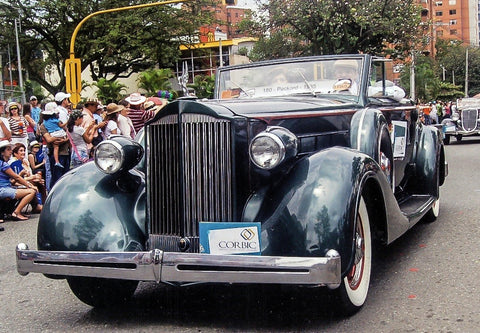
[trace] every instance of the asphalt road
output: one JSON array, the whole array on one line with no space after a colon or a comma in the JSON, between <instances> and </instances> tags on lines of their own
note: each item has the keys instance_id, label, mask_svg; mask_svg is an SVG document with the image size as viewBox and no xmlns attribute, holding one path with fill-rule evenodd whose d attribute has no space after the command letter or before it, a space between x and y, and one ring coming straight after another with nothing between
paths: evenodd
<instances>
[{"instance_id":1,"label":"asphalt road","mask_svg":"<svg viewBox=\"0 0 480 333\"><path fill-rule=\"evenodd\" d=\"M363 309L351 318L338 318L331 315L328 302L324 302L321 294L316 289L246 286L195 286L184 288L157 286L151 283L142 283L136 293L133 302L127 308L107 311L93 309L77 300L69 290L65 281L48 279L38 273L22 277L16 273L14 249L17 242L24 242L34 248L37 219L33 218L26 222L7 222L3 224L6 230L0 233L0 332L63 332L69 330L85 332L111 331L156 332L433 332L480 332L480 290L477 284L480 266L480 176L477 170L480 166L480 139L467 138L460 143L453 141L446 149L450 170L446 183L441 189L441 212L437 221L430 224L419 224L377 256L369 297Z\"/></svg>"}]
</instances>

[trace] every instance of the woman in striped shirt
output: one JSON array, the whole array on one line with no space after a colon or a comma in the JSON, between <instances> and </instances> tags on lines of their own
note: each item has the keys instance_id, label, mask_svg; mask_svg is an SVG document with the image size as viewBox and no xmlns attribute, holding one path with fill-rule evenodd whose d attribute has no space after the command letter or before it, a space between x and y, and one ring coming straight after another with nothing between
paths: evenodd
<instances>
[{"instance_id":1,"label":"woman in striped shirt","mask_svg":"<svg viewBox=\"0 0 480 333\"><path fill-rule=\"evenodd\" d=\"M9 117L8 120L10 125L11 137L10 142L13 144L18 143L22 143L26 147L28 147L28 141L27 128L29 125L28 121L21 114L21 108L20 103L12 102L8 104Z\"/></svg>"}]
</instances>

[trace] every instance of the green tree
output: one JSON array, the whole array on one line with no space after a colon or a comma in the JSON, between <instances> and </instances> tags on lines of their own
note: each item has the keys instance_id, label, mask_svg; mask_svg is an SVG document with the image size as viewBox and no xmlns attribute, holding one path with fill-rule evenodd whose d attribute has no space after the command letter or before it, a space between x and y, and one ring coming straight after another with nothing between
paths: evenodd
<instances>
[{"instance_id":1,"label":"green tree","mask_svg":"<svg viewBox=\"0 0 480 333\"><path fill-rule=\"evenodd\" d=\"M465 75L467 48L468 50L468 96L474 96L480 93L480 50L478 47L474 47L463 45L461 41L455 40L448 40L438 39L436 43L436 51L437 51L435 59L438 65L438 76L443 78L443 74L445 74L445 81L453 83L461 88L460 90L465 91Z\"/></svg>"},{"instance_id":2,"label":"green tree","mask_svg":"<svg viewBox=\"0 0 480 333\"><path fill-rule=\"evenodd\" d=\"M315 55L323 54L356 53L360 52L381 55L388 53L395 57L404 56L417 37L420 20L420 7L415 0L353 0L349 1L327 0L271 0L263 5L262 9L270 15L258 15L259 24L251 24L252 32L262 33L265 38L277 38L278 42L274 50L280 50L283 45L281 41L276 35L281 34L287 42L298 47L291 53ZM241 24L244 29L248 24Z\"/></svg>"},{"instance_id":3,"label":"green tree","mask_svg":"<svg viewBox=\"0 0 480 333\"><path fill-rule=\"evenodd\" d=\"M435 99L436 100L445 101L443 102L451 101L455 101L456 99L464 97L464 91L461 91L462 87L448 82L443 81L441 82L440 83L440 89Z\"/></svg>"},{"instance_id":4,"label":"green tree","mask_svg":"<svg viewBox=\"0 0 480 333\"><path fill-rule=\"evenodd\" d=\"M198 98L213 98L214 92L215 81L215 77L214 76L204 75L196 75L194 79L194 83L192 84L188 84L188 87L191 87L195 89L195 93Z\"/></svg>"},{"instance_id":5,"label":"green tree","mask_svg":"<svg viewBox=\"0 0 480 333\"><path fill-rule=\"evenodd\" d=\"M139 76L137 80L139 88L146 90L148 95L152 96L156 96L159 90L172 91L172 86L170 80L174 76L171 69L149 69L139 74Z\"/></svg>"},{"instance_id":6,"label":"green tree","mask_svg":"<svg viewBox=\"0 0 480 333\"><path fill-rule=\"evenodd\" d=\"M178 45L183 41L187 43L195 38L198 27L211 22L210 12L202 12L203 5L212 4L212 0L198 0L185 3L181 6L158 6L149 8L102 14L89 19L82 26L75 41L75 57L82 59L82 69L88 68L94 81L103 78L115 80L155 66L164 67L172 66L179 55ZM144 3L139 0L132 1L122 0L77 1L59 0L6 0L0 3L0 18L2 22L0 29L0 47L4 48L15 39L14 19L20 18L22 29L20 35L22 58L22 64L29 74L30 79L39 83L52 94L65 88L64 64L70 53L70 42L73 31L79 22L89 14L102 10ZM55 84L46 79L51 72L60 73L60 80Z\"/></svg>"},{"instance_id":7,"label":"green tree","mask_svg":"<svg viewBox=\"0 0 480 333\"><path fill-rule=\"evenodd\" d=\"M421 102L426 102L435 100L439 93L441 88L441 82L434 68L435 66L435 60L424 55L417 55L415 58L415 97ZM410 73L411 63L407 63L403 69L401 75L401 86L410 92Z\"/></svg>"},{"instance_id":8,"label":"green tree","mask_svg":"<svg viewBox=\"0 0 480 333\"><path fill-rule=\"evenodd\" d=\"M122 92L126 90L126 85L122 84L115 80L108 80L101 78L96 83L92 84L98 88L97 93L96 91L97 98L105 104L112 103L112 102L116 103L123 97Z\"/></svg>"}]
</instances>

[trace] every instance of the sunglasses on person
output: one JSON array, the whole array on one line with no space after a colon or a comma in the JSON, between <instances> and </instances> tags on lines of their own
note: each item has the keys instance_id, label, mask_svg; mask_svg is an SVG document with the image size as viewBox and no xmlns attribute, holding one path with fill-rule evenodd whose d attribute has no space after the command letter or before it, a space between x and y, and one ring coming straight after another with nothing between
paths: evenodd
<instances>
[{"instance_id":1,"label":"sunglasses on person","mask_svg":"<svg viewBox=\"0 0 480 333\"><path fill-rule=\"evenodd\" d=\"M18 107L11 107L10 110L18 110Z\"/></svg>"}]
</instances>

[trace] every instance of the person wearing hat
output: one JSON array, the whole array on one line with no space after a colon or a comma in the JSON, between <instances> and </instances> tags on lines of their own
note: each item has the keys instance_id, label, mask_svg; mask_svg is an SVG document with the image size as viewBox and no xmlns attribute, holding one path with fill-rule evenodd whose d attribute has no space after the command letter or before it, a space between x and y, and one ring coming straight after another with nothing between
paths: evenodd
<instances>
[{"instance_id":1,"label":"person wearing hat","mask_svg":"<svg viewBox=\"0 0 480 333\"><path fill-rule=\"evenodd\" d=\"M55 96L55 101L58 106L57 109L59 114L59 118L62 123L65 124L68 122L69 113L68 109L71 105L69 98L71 97L71 94L62 92L58 92Z\"/></svg>"},{"instance_id":2,"label":"person wearing hat","mask_svg":"<svg viewBox=\"0 0 480 333\"><path fill-rule=\"evenodd\" d=\"M67 134L63 128L66 126L66 122L64 123L60 121L58 112L59 106L52 111L53 105L49 103L45 106L45 111L41 113L48 116L53 115L52 117L44 117L43 125L47 130L52 137L57 138L65 139ZM64 166L60 163L59 158L59 144L54 142L53 147L54 151L53 152L55 162L54 166L64 168Z\"/></svg>"},{"instance_id":3,"label":"person wearing hat","mask_svg":"<svg viewBox=\"0 0 480 333\"><path fill-rule=\"evenodd\" d=\"M10 142L13 143L22 143L26 147L28 146L28 142L27 129L29 122L22 116L21 111L21 105L16 102L12 102L8 104L8 108L9 116L8 120L11 133L11 137Z\"/></svg>"},{"instance_id":4,"label":"person wearing hat","mask_svg":"<svg viewBox=\"0 0 480 333\"><path fill-rule=\"evenodd\" d=\"M341 59L334 62L334 70L335 76L338 81L334 86L334 90L338 92L345 92L356 95L359 91L358 81L359 79L359 75L358 70L359 66L357 60L349 59Z\"/></svg>"},{"instance_id":5,"label":"person wearing hat","mask_svg":"<svg viewBox=\"0 0 480 333\"><path fill-rule=\"evenodd\" d=\"M29 145L29 149L28 160L33 173L37 174L41 173L42 177L43 179L45 175L45 163L46 159L43 158L43 156L40 151L41 147L41 145L37 140L33 140Z\"/></svg>"},{"instance_id":6,"label":"person wearing hat","mask_svg":"<svg viewBox=\"0 0 480 333\"><path fill-rule=\"evenodd\" d=\"M93 139L87 145L89 153L95 145L100 142L102 138L99 138L100 134L98 129L103 128L107 123L102 120L98 121L95 116L98 108L100 104L97 99L87 99L84 104L84 107L82 111L83 116L83 120L81 126L86 130L91 124L100 126L96 126L96 131L92 134L94 135ZM95 142L95 144L92 143Z\"/></svg>"},{"instance_id":7,"label":"person wearing hat","mask_svg":"<svg viewBox=\"0 0 480 333\"><path fill-rule=\"evenodd\" d=\"M118 105L115 103L109 103L106 108L106 112L105 121L107 121L107 124L103 131L104 139L108 139L111 135L120 135L121 133L120 129L118 127L118 116L120 112L124 109L124 105Z\"/></svg>"},{"instance_id":8,"label":"person wearing hat","mask_svg":"<svg viewBox=\"0 0 480 333\"><path fill-rule=\"evenodd\" d=\"M37 97L32 95L29 100L29 102L31 106L31 116L35 123L35 127L34 130L37 131L38 127L37 125L40 119L41 108L39 107Z\"/></svg>"},{"instance_id":9,"label":"person wearing hat","mask_svg":"<svg viewBox=\"0 0 480 333\"><path fill-rule=\"evenodd\" d=\"M130 105L130 111L128 115L132 122L134 128L137 134L147 121L151 119L155 116L155 110L151 109L147 110L144 106L145 100L146 102L146 97L141 95L140 93L132 93L125 99ZM156 106L152 101L152 107Z\"/></svg>"},{"instance_id":10,"label":"person wearing hat","mask_svg":"<svg viewBox=\"0 0 480 333\"><path fill-rule=\"evenodd\" d=\"M45 105L45 109L42 112L43 121L40 127L40 132L47 145L50 170L51 177L46 174L47 184L47 189L51 188L61 176L69 170L70 162L70 145L69 140L66 136L62 138L53 136L49 131L46 126L49 122L53 123L57 122L57 112L58 107L56 102L50 102ZM58 161L55 160L54 151L54 146L58 146ZM56 165L57 161L62 166ZM50 178L50 184L48 181Z\"/></svg>"},{"instance_id":11,"label":"person wearing hat","mask_svg":"<svg viewBox=\"0 0 480 333\"><path fill-rule=\"evenodd\" d=\"M87 128L82 127L83 120L84 116L83 112L79 110L74 110L70 115L67 125L67 134L70 140L72 147L71 159L72 163L72 167L75 168L83 164L88 161L89 157L89 153L87 145L91 143L95 132L97 132L98 128L103 125L98 125L94 122L90 122Z\"/></svg>"},{"instance_id":12,"label":"person wearing hat","mask_svg":"<svg viewBox=\"0 0 480 333\"><path fill-rule=\"evenodd\" d=\"M13 171L11 167L7 162L12 157L12 144L6 140L1 140L0 145L0 200L11 199L20 200L11 214L12 219L18 221L28 220L28 218L21 213L25 206L33 200L38 189L32 184ZM16 188L11 185L11 179L12 179L26 188Z\"/></svg>"}]
</instances>

